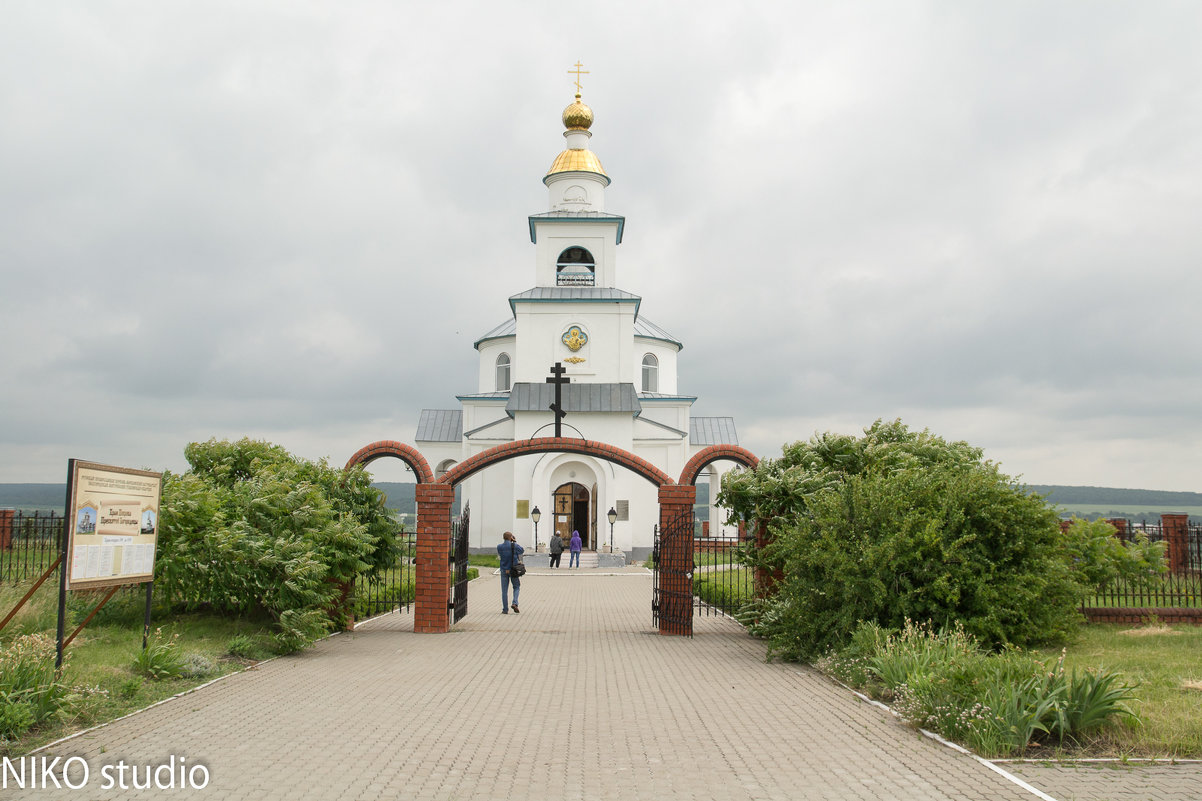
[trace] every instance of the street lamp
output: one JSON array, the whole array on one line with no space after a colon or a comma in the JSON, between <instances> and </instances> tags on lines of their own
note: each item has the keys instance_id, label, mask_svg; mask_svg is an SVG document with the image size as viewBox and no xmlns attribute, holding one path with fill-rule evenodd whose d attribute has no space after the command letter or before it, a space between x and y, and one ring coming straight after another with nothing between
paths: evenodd
<instances>
[{"instance_id":1,"label":"street lamp","mask_svg":"<svg viewBox=\"0 0 1202 801\"><path fill-rule=\"evenodd\" d=\"M536 505L530 514L530 516L535 526L534 535L534 547L536 553L538 550L538 524L542 514Z\"/></svg>"},{"instance_id":2,"label":"street lamp","mask_svg":"<svg viewBox=\"0 0 1202 801\"><path fill-rule=\"evenodd\" d=\"M613 527L619 515L611 505L611 509L607 512L607 517L609 521L611 530L610 545L610 552L614 552L613 539Z\"/></svg>"}]
</instances>

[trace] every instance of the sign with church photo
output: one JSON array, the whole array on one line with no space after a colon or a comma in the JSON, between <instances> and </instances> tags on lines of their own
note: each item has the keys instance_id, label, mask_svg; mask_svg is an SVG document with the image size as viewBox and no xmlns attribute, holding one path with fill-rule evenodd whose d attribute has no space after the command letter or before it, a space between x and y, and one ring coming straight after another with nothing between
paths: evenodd
<instances>
[{"instance_id":1,"label":"sign with church photo","mask_svg":"<svg viewBox=\"0 0 1202 801\"><path fill-rule=\"evenodd\" d=\"M66 568L68 589L82 589L152 581L157 540L162 473L99 464L72 459L69 464L68 489Z\"/></svg>"}]
</instances>

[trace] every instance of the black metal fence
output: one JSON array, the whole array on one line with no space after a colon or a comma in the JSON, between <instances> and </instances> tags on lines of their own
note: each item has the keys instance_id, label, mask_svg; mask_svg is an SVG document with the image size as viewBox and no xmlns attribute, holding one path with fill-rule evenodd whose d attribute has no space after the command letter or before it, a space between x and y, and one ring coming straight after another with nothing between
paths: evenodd
<instances>
[{"instance_id":1,"label":"black metal fence","mask_svg":"<svg viewBox=\"0 0 1202 801\"><path fill-rule=\"evenodd\" d=\"M700 615L735 615L754 595L754 569L748 565L745 559L745 551L754 537L749 536L743 540L736 537L694 539L694 565L693 578L695 611Z\"/></svg>"},{"instance_id":2,"label":"black metal fence","mask_svg":"<svg viewBox=\"0 0 1202 801\"><path fill-rule=\"evenodd\" d=\"M396 557L390 566L359 575L355 581L353 603L355 618L361 620L398 610L409 610L415 594L415 576L414 561L416 553L415 535L401 526L396 535Z\"/></svg>"},{"instance_id":3,"label":"black metal fence","mask_svg":"<svg viewBox=\"0 0 1202 801\"><path fill-rule=\"evenodd\" d=\"M453 591L450 603L452 614L452 623L458 622L467 614L469 550L469 509L465 507L463 513L452 521L452 545L450 557L450 566L452 574Z\"/></svg>"},{"instance_id":4,"label":"black metal fence","mask_svg":"<svg viewBox=\"0 0 1202 801\"><path fill-rule=\"evenodd\" d=\"M1142 536L1152 543L1165 542L1165 572L1113 581L1084 605L1088 607L1157 609L1162 608L1202 609L1202 525L1189 525L1175 529L1160 524L1136 523L1128 521L1126 526L1119 526L1117 534L1125 543Z\"/></svg>"},{"instance_id":5,"label":"black metal fence","mask_svg":"<svg viewBox=\"0 0 1202 801\"><path fill-rule=\"evenodd\" d=\"M65 517L53 512L40 512L26 513L18 510L9 515L5 513L0 519L0 583L11 584L39 578L54 562L61 553L61 541L65 528Z\"/></svg>"}]
</instances>

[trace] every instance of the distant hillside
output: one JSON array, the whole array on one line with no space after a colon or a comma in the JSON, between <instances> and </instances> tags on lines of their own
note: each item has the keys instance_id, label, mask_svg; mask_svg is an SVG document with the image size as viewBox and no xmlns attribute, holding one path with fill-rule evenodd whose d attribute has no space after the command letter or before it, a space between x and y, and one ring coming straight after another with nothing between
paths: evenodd
<instances>
[{"instance_id":1,"label":"distant hillside","mask_svg":"<svg viewBox=\"0 0 1202 801\"><path fill-rule=\"evenodd\" d=\"M416 513L415 490L416 484L412 483L386 482L375 482L372 486L384 493L386 497L385 507L401 513Z\"/></svg>"},{"instance_id":2,"label":"distant hillside","mask_svg":"<svg viewBox=\"0 0 1202 801\"><path fill-rule=\"evenodd\" d=\"M47 511L54 510L61 513L65 507L65 484L45 483L14 483L4 484L0 483L0 508L12 508L29 511Z\"/></svg>"},{"instance_id":3,"label":"distant hillside","mask_svg":"<svg viewBox=\"0 0 1202 801\"><path fill-rule=\"evenodd\" d=\"M1167 511L1174 511L1174 507L1185 507L1202 506L1202 492L1182 492L1136 489L1126 489L1084 486L1044 485L1028 485L1032 491L1048 496L1049 502L1063 506L1080 504L1089 505L1100 505L1109 504L1119 508L1126 506L1155 506Z\"/></svg>"},{"instance_id":4,"label":"distant hillside","mask_svg":"<svg viewBox=\"0 0 1202 801\"><path fill-rule=\"evenodd\" d=\"M1090 506L1118 510L1136 507L1145 507L1159 511L1190 511L1202 506L1202 492L1185 492L1081 486L1051 485L1028 485L1032 491L1048 497L1049 502L1067 508ZM13 508L31 511L63 511L66 485L50 483L0 483L0 508ZM386 507L401 513L415 513L415 483L378 482L373 485L387 495ZM697 503L699 519L705 519L705 507L708 502L708 487L703 484L698 486Z\"/></svg>"},{"instance_id":5,"label":"distant hillside","mask_svg":"<svg viewBox=\"0 0 1202 801\"><path fill-rule=\"evenodd\" d=\"M15 483L0 483L0 508L12 508L28 511L48 511L53 510L61 513L65 505L65 484ZM387 495L387 508L410 513L415 512L415 484L381 482L373 485Z\"/></svg>"}]
</instances>

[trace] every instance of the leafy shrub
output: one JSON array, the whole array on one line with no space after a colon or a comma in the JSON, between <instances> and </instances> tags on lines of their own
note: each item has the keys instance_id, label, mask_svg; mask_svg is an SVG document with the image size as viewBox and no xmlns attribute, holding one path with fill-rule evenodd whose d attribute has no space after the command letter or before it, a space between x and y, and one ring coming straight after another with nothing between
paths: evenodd
<instances>
[{"instance_id":1,"label":"leafy shrub","mask_svg":"<svg viewBox=\"0 0 1202 801\"><path fill-rule=\"evenodd\" d=\"M926 432L911 432L902 424L877 422L860 438L826 434L786 447L782 460L767 460L754 470L728 473L719 501L739 515L769 520L774 542L748 559L783 576L773 596L760 605L752 631L769 639L772 654L806 660L846 645L860 621L871 621L890 629L902 629L905 619L930 620L938 629L963 624L964 630L993 649L1009 644L1027 645L1061 639L1079 622L1079 587L1064 556L1056 513L1039 497L1030 495L968 444L947 442Z\"/></svg>"},{"instance_id":2,"label":"leafy shrub","mask_svg":"<svg viewBox=\"0 0 1202 801\"><path fill-rule=\"evenodd\" d=\"M1120 581L1133 588L1146 588L1160 575L1168 571L1163 557L1168 544L1162 542L1151 543L1144 532L1137 530L1131 540L1125 543L1118 539L1114 527L1104 520L1087 521L1075 518L1061 539L1068 561L1082 588L1082 596L1089 597Z\"/></svg>"},{"instance_id":3,"label":"leafy shrub","mask_svg":"<svg viewBox=\"0 0 1202 801\"><path fill-rule=\"evenodd\" d=\"M187 608L208 608L218 612L240 614L265 611L278 623L277 648L286 652L301 648L324 634L341 617L342 588L359 573L392 564L398 556L396 525L362 467L348 472L294 457L278 446L244 439L235 443L212 440L188 445L185 452L192 469L183 475L165 475L156 573L168 596Z\"/></svg>"}]
</instances>

